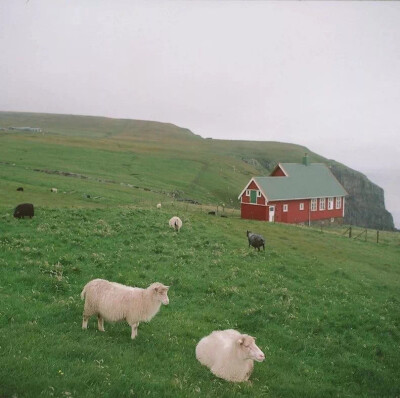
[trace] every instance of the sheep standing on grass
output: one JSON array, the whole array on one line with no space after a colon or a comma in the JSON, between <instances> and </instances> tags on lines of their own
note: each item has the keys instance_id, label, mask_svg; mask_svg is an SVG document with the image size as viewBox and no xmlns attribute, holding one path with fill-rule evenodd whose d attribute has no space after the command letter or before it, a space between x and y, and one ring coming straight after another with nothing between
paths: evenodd
<instances>
[{"instance_id":1,"label":"sheep standing on grass","mask_svg":"<svg viewBox=\"0 0 400 398\"><path fill-rule=\"evenodd\" d=\"M58 191L58 189L56 188L52 188L51 187L50 192L55 193L59 192Z\"/></svg>"},{"instance_id":2,"label":"sheep standing on grass","mask_svg":"<svg viewBox=\"0 0 400 398\"><path fill-rule=\"evenodd\" d=\"M182 226L182 222L180 218L176 216L173 216L169 221L169 226L175 229L175 231L179 231Z\"/></svg>"},{"instance_id":3,"label":"sheep standing on grass","mask_svg":"<svg viewBox=\"0 0 400 398\"><path fill-rule=\"evenodd\" d=\"M196 347L196 357L201 364L207 366L211 371L216 376L229 381L238 382L247 381L252 373L254 365L254 360L261 363L265 358L264 354L255 343L255 339L247 334L242 334L237 331L232 329L227 330L215 331L200 340Z\"/></svg>"},{"instance_id":4,"label":"sheep standing on grass","mask_svg":"<svg viewBox=\"0 0 400 398\"><path fill-rule=\"evenodd\" d=\"M156 315L160 308L161 304L168 305L169 301L167 293L169 287L157 282L152 284L146 289L127 286L117 283L101 279L94 279L86 284L81 294L81 298L85 299L82 328L87 329L88 325L88 321L91 316L97 314L98 318L98 327L99 331L104 331L104 320L114 322L125 320L132 328L131 338L134 339L137 334L137 330L140 322L149 322Z\"/></svg>"},{"instance_id":5,"label":"sheep standing on grass","mask_svg":"<svg viewBox=\"0 0 400 398\"><path fill-rule=\"evenodd\" d=\"M161 209L162 205L161 207L161 203L158 203L156 207L157 209Z\"/></svg>"},{"instance_id":6,"label":"sheep standing on grass","mask_svg":"<svg viewBox=\"0 0 400 398\"><path fill-rule=\"evenodd\" d=\"M249 231L247 231L247 235L249 244L249 247L252 246L259 251L260 251L260 247L263 247L264 252L265 250L265 240L263 236L256 234L253 233Z\"/></svg>"},{"instance_id":7,"label":"sheep standing on grass","mask_svg":"<svg viewBox=\"0 0 400 398\"><path fill-rule=\"evenodd\" d=\"M33 204L29 203L18 204L17 206L14 210L14 212L13 216L16 218L23 218L26 216L32 218L34 215L34 208Z\"/></svg>"}]
</instances>

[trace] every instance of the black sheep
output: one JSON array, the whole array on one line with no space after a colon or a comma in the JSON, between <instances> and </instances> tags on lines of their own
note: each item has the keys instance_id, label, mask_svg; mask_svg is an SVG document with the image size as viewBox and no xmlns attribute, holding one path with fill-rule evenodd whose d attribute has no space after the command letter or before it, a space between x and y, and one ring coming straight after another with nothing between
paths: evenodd
<instances>
[{"instance_id":1,"label":"black sheep","mask_svg":"<svg viewBox=\"0 0 400 398\"><path fill-rule=\"evenodd\" d=\"M260 247L263 247L264 252L265 250L265 240L263 236L256 234L253 233L249 231L247 231L247 235L249 244L249 247L252 246L259 251L260 251Z\"/></svg>"},{"instance_id":2,"label":"black sheep","mask_svg":"<svg viewBox=\"0 0 400 398\"><path fill-rule=\"evenodd\" d=\"M27 203L22 203L24 204L20 204L15 208L14 213L14 217L17 218L23 218L26 216L30 217L31 219L34 215L34 208L33 204Z\"/></svg>"}]
</instances>

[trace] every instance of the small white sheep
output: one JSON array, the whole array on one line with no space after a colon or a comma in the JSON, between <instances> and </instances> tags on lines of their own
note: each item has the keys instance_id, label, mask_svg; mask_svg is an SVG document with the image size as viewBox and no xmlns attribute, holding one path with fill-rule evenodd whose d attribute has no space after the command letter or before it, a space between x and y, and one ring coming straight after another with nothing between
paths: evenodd
<instances>
[{"instance_id":1,"label":"small white sheep","mask_svg":"<svg viewBox=\"0 0 400 398\"><path fill-rule=\"evenodd\" d=\"M161 207L161 203L158 203L156 207L158 208L156 209L161 209L162 205Z\"/></svg>"},{"instance_id":2,"label":"small white sheep","mask_svg":"<svg viewBox=\"0 0 400 398\"><path fill-rule=\"evenodd\" d=\"M58 191L58 189L56 188L52 188L49 190L53 193L57 193Z\"/></svg>"},{"instance_id":3,"label":"small white sheep","mask_svg":"<svg viewBox=\"0 0 400 398\"><path fill-rule=\"evenodd\" d=\"M182 222L180 218L176 216L173 216L169 221L169 226L175 229L175 231L179 231L180 230L182 226Z\"/></svg>"},{"instance_id":4,"label":"small white sheep","mask_svg":"<svg viewBox=\"0 0 400 398\"><path fill-rule=\"evenodd\" d=\"M127 286L117 283L101 279L94 279L86 284L81 293L81 298L85 299L82 328L87 330L88 321L91 316L97 314L98 318L98 329L104 332L104 320L112 322L116 322L126 320L132 329L131 338L134 339L137 334L137 330L140 322L149 322L156 315L160 308L161 304L169 305L168 291L169 287L157 282L153 283L146 289Z\"/></svg>"},{"instance_id":5,"label":"small white sheep","mask_svg":"<svg viewBox=\"0 0 400 398\"><path fill-rule=\"evenodd\" d=\"M201 364L207 366L211 371L216 376L229 381L238 382L247 381L253 371L254 361L261 362L265 359L265 355L255 343L255 338L246 334L242 334L237 331L229 328L228 330L214 331L209 335L201 339L196 347L196 357Z\"/></svg>"}]
</instances>

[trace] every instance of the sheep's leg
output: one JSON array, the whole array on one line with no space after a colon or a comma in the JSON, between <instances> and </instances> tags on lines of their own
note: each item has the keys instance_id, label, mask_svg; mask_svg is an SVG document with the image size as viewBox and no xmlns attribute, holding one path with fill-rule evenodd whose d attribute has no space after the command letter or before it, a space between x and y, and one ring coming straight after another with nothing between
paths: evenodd
<instances>
[{"instance_id":1,"label":"sheep's leg","mask_svg":"<svg viewBox=\"0 0 400 398\"><path fill-rule=\"evenodd\" d=\"M103 332L105 331L104 328L104 319L99 313L98 316L98 330Z\"/></svg>"},{"instance_id":2,"label":"sheep's leg","mask_svg":"<svg viewBox=\"0 0 400 398\"><path fill-rule=\"evenodd\" d=\"M136 324L132 324L131 327L132 328L131 339L134 339L137 335L138 332L137 332L139 324L140 323L134 323Z\"/></svg>"},{"instance_id":3,"label":"sheep's leg","mask_svg":"<svg viewBox=\"0 0 400 398\"><path fill-rule=\"evenodd\" d=\"M83 314L82 330L83 329L87 329L88 327L88 321L90 317L90 316Z\"/></svg>"}]
</instances>

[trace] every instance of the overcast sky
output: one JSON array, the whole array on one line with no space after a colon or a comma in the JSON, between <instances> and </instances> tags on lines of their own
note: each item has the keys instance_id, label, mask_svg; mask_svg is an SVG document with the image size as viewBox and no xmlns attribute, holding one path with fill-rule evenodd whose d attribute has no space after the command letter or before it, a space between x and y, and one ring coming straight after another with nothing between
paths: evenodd
<instances>
[{"instance_id":1,"label":"overcast sky","mask_svg":"<svg viewBox=\"0 0 400 398\"><path fill-rule=\"evenodd\" d=\"M396 225L400 227L400 40L400 2L340 2L290 1L286 2L238 1L28 0L0 0L0 110L81 114L172 122L204 137L291 142L306 146L323 156L334 159L362 172L384 189L387 208L395 217Z\"/></svg>"}]
</instances>

